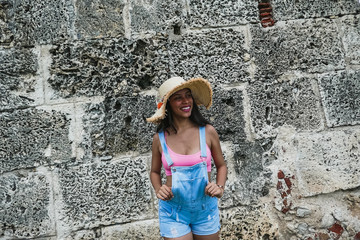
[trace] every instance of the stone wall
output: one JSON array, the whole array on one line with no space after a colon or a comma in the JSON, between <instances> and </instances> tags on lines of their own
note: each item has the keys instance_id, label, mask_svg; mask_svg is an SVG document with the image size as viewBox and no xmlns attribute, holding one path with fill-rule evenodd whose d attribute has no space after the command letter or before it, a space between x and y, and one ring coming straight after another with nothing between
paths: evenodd
<instances>
[{"instance_id":1,"label":"stone wall","mask_svg":"<svg viewBox=\"0 0 360 240\"><path fill-rule=\"evenodd\" d=\"M155 128L144 120L156 110L155 89L167 78L177 75L187 78L200 76L209 79L214 89L214 104L208 112L202 110L218 131L229 172L225 195L220 201L222 229L222 239L360 239L360 3L356 0L271 0L274 26L262 27L258 1L221 0L207 1L183 0L0 0L0 239L160 239L157 216L157 201L148 178L151 161L151 141Z\"/></svg>"}]
</instances>

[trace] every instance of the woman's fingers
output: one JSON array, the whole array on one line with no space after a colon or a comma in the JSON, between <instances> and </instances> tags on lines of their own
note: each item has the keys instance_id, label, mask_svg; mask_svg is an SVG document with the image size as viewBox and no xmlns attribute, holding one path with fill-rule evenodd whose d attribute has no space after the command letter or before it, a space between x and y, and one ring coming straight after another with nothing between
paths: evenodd
<instances>
[{"instance_id":1,"label":"woman's fingers","mask_svg":"<svg viewBox=\"0 0 360 240\"><path fill-rule=\"evenodd\" d=\"M205 194L206 194L212 197L216 196L217 197L221 197L223 193L223 190L214 183L208 183L208 184L205 189Z\"/></svg>"},{"instance_id":2,"label":"woman's fingers","mask_svg":"<svg viewBox=\"0 0 360 240\"><path fill-rule=\"evenodd\" d=\"M216 186L217 188L216 184L215 184L211 182L209 183L208 184L205 189L205 193L208 195L213 197L214 195L215 190L216 192Z\"/></svg>"},{"instance_id":3,"label":"woman's fingers","mask_svg":"<svg viewBox=\"0 0 360 240\"><path fill-rule=\"evenodd\" d=\"M172 194L171 188L165 185L162 185L158 191L157 193L157 197L162 200L170 200L173 196L173 192Z\"/></svg>"}]
</instances>

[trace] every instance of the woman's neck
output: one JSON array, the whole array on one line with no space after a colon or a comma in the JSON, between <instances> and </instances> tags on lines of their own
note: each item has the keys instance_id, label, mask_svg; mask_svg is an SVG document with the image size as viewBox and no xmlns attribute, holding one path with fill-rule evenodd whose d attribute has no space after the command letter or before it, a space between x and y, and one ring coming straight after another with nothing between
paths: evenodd
<instances>
[{"instance_id":1,"label":"woman's neck","mask_svg":"<svg viewBox=\"0 0 360 240\"><path fill-rule=\"evenodd\" d=\"M177 132L181 132L182 130L187 129L191 127L194 127L194 123L188 118L184 118L178 119L179 118L174 118L173 121L175 127L177 131Z\"/></svg>"}]
</instances>

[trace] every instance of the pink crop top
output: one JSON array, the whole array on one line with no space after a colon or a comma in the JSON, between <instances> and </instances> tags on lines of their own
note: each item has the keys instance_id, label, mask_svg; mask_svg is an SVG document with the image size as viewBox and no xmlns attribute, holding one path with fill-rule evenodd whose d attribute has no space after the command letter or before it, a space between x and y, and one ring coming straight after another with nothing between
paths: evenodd
<instances>
[{"instance_id":1,"label":"pink crop top","mask_svg":"<svg viewBox=\"0 0 360 240\"><path fill-rule=\"evenodd\" d=\"M168 145L166 144L168 151L173 162L173 166L191 166L199 163L203 161L201 158L201 151L197 152L198 153L188 155L184 155L176 153L170 149ZM164 152L163 150L161 159L167 176L171 176L172 175L171 170L167 163ZM207 171L211 173L211 160L212 156L211 155L211 151L207 144L206 145L207 158L205 159L207 163Z\"/></svg>"}]
</instances>

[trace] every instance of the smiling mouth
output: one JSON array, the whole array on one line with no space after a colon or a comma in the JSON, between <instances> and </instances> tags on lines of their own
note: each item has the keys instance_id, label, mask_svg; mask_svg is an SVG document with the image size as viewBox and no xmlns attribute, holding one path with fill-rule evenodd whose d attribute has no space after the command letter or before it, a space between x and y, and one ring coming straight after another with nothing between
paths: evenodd
<instances>
[{"instance_id":1,"label":"smiling mouth","mask_svg":"<svg viewBox=\"0 0 360 240\"><path fill-rule=\"evenodd\" d=\"M190 106L188 106L180 108L181 110L185 112L189 112L191 108Z\"/></svg>"}]
</instances>

